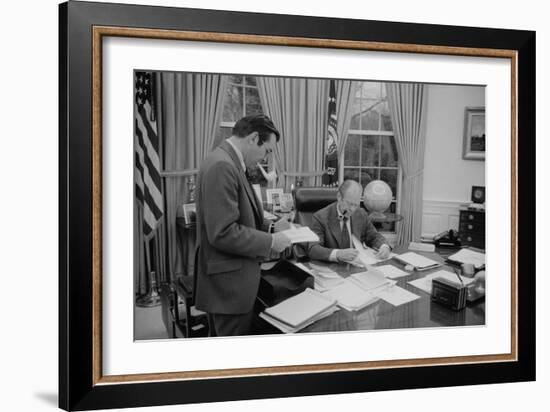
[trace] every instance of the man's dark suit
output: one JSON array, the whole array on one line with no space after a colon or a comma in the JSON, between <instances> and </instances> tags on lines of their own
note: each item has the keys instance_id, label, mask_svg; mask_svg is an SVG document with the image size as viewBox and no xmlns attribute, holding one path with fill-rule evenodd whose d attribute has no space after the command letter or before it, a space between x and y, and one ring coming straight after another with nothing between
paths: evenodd
<instances>
[{"instance_id":1,"label":"man's dark suit","mask_svg":"<svg viewBox=\"0 0 550 412\"><path fill-rule=\"evenodd\" d=\"M320 241L315 243L308 244L308 254L311 259L328 261L331 253L334 249L340 249L350 247L342 245L342 231L340 227L340 221L338 218L337 201L314 213L312 220L311 228L319 237ZM352 234L368 246L377 249L384 244L388 243L384 237L376 229L370 220L366 211L359 207L350 217L350 222Z\"/></svg>"},{"instance_id":2,"label":"man's dark suit","mask_svg":"<svg viewBox=\"0 0 550 412\"><path fill-rule=\"evenodd\" d=\"M196 303L196 308L210 313L235 315L248 313L252 311L260 280L260 260L269 256L272 243L272 236L266 232L269 224L263 217L263 209L246 177L241 164L233 147L226 140L203 161L198 175L197 194L197 242L200 247L198 269Z\"/></svg>"}]
</instances>

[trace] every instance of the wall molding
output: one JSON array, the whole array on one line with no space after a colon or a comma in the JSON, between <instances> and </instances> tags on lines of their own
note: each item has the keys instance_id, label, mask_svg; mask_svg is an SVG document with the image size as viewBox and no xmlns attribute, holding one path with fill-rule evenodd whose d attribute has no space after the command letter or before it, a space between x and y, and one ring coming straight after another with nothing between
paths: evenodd
<instances>
[{"instance_id":1,"label":"wall molding","mask_svg":"<svg viewBox=\"0 0 550 412\"><path fill-rule=\"evenodd\" d=\"M453 200L431 199L426 199L423 201L422 222L422 229L421 231L422 237L431 237L438 233L449 229L458 230L459 222L459 211L460 207L470 203L468 200Z\"/></svg>"}]
</instances>

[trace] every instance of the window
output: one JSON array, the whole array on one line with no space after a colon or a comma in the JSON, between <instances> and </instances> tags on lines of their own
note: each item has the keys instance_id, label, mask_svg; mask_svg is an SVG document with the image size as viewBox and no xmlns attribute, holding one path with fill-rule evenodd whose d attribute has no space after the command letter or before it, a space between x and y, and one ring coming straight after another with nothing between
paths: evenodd
<instances>
[{"instance_id":1,"label":"window","mask_svg":"<svg viewBox=\"0 0 550 412\"><path fill-rule=\"evenodd\" d=\"M236 121L245 116L254 114L263 113L257 87L256 78L253 76L231 75L228 84L224 100L224 105L220 127L216 136L215 143L216 146L225 139L231 136L232 129Z\"/></svg>"},{"instance_id":2,"label":"window","mask_svg":"<svg viewBox=\"0 0 550 412\"><path fill-rule=\"evenodd\" d=\"M263 113L255 76L231 75L228 84L224 100L224 106L222 116L222 120L215 139L214 145L216 146L224 140L231 136L233 127L238 120L244 116ZM257 167L248 169L251 183L257 183L263 186L267 186L267 182ZM269 169L268 164L265 163L261 165L267 170Z\"/></svg>"},{"instance_id":3,"label":"window","mask_svg":"<svg viewBox=\"0 0 550 412\"><path fill-rule=\"evenodd\" d=\"M398 163L398 154L391 121L384 83L376 82L362 82L356 91L355 97L352 108L352 115L348 137L344 151L344 179L353 179L357 181L364 187L372 180L383 180L392 188L393 198L389 211L395 213L397 209L398 195L399 191L400 169ZM385 231L395 231L395 223L386 223L380 228Z\"/></svg>"}]
</instances>

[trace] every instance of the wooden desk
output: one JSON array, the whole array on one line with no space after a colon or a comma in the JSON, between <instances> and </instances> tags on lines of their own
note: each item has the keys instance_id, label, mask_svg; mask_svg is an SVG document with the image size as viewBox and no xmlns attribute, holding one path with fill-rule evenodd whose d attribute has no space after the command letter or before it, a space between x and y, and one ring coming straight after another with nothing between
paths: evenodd
<instances>
[{"instance_id":1,"label":"wooden desk","mask_svg":"<svg viewBox=\"0 0 550 412\"><path fill-rule=\"evenodd\" d=\"M446 267L442 266L431 270L420 272L407 272L411 275L396 279L399 286L421 297L408 303L395 307L381 299L359 311L349 312L341 308L329 317L322 319L299 332L306 332L348 331L361 330L414 328L485 325L485 299L468 304L462 311L454 311L432 301L429 294L407 283ZM365 269L341 264L313 261L314 264L327 266L345 277L354 273L363 271ZM443 258L437 253L415 252L440 262L444 262ZM375 266L390 264L404 270L403 266L392 259ZM397 248L393 251L399 254L405 252L405 248ZM270 324L268 333L277 333Z\"/></svg>"}]
</instances>

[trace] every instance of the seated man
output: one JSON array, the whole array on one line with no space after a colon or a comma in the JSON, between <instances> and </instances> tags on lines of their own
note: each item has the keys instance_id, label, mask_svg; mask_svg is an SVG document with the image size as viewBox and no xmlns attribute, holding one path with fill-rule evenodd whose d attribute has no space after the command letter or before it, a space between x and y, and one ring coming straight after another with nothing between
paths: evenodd
<instances>
[{"instance_id":1,"label":"seated man","mask_svg":"<svg viewBox=\"0 0 550 412\"><path fill-rule=\"evenodd\" d=\"M353 246L351 234L371 248L378 250L376 257L383 259L389 256L391 249L386 240L376 229L370 220L366 211L360 207L362 188L360 184L353 180L346 180L340 185L337 195L337 201L316 212L313 216L311 228L319 237L320 241L308 244L308 254L311 259L338 262L352 262L358 257L358 251Z\"/></svg>"}]
</instances>

